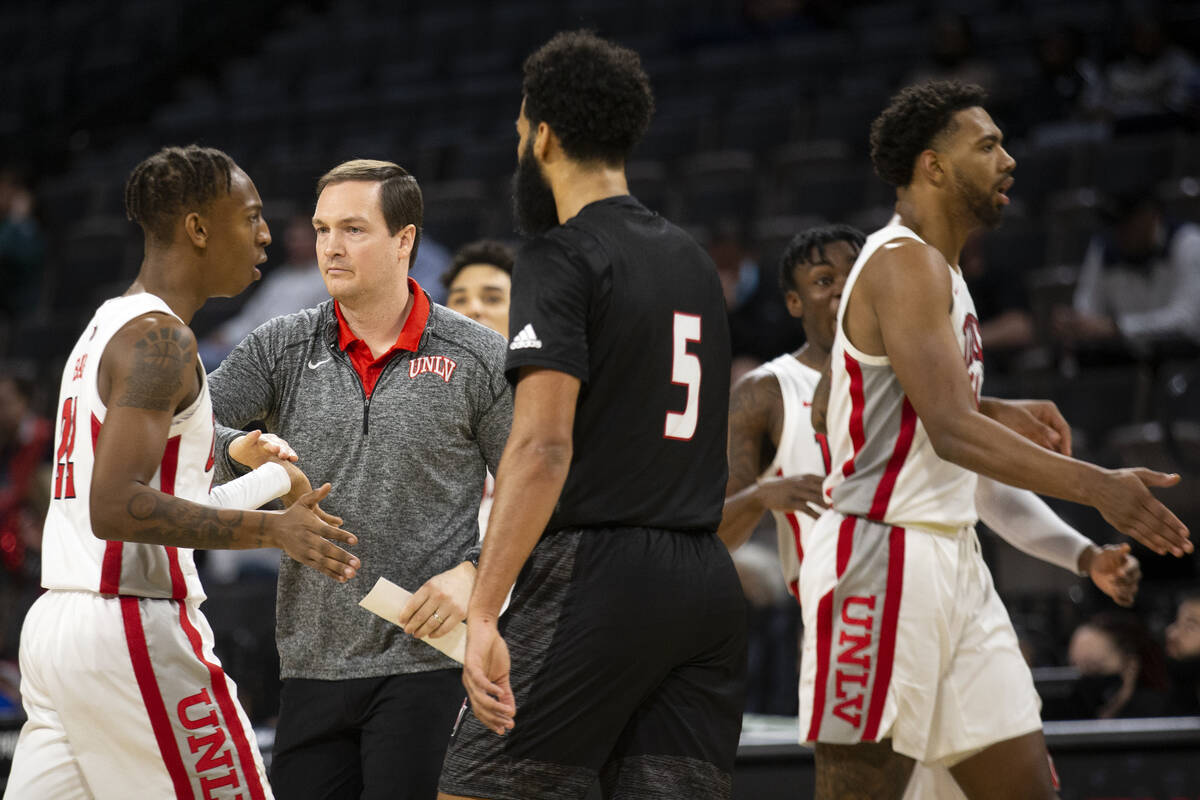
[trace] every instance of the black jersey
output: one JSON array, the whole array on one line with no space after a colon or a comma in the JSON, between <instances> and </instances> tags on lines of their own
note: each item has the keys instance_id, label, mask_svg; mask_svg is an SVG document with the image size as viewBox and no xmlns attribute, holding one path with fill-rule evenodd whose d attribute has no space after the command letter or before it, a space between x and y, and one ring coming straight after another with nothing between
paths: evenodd
<instances>
[{"instance_id":1,"label":"black jersey","mask_svg":"<svg viewBox=\"0 0 1200 800\"><path fill-rule=\"evenodd\" d=\"M590 203L572 219L527 243L518 254L513 276L507 375L515 382L520 366L541 366L564 372L582 380L573 433L573 456L566 482L547 531L581 527L641 526L667 529L715 531L720 522L727 475L726 446L730 367L729 333L722 291L713 262L689 235L626 195Z\"/></svg>"}]
</instances>

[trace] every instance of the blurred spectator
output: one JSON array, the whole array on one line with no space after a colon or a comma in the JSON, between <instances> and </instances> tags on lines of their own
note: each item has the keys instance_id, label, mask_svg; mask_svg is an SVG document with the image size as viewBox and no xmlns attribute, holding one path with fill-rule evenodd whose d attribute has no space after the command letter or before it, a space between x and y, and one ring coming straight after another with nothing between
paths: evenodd
<instances>
[{"instance_id":1,"label":"blurred spectator","mask_svg":"<svg viewBox=\"0 0 1200 800\"><path fill-rule=\"evenodd\" d=\"M19 571L24 558L24 548L19 535L18 517L25 506L35 481L39 465L49 460L53 433L49 421L38 417L32 410L33 382L11 366L0 366L0 560L9 572Z\"/></svg>"},{"instance_id":2,"label":"blurred spectator","mask_svg":"<svg viewBox=\"0 0 1200 800\"><path fill-rule=\"evenodd\" d=\"M1010 265L1007 269L988 264L982 244L984 233L974 235L966 242L960 256L960 267L974 301L989 369L994 367L1004 373L1013 356L1019 351L1030 346L1034 340L1033 316L1029 304L1024 272Z\"/></svg>"},{"instance_id":3,"label":"blurred spectator","mask_svg":"<svg viewBox=\"0 0 1200 800\"><path fill-rule=\"evenodd\" d=\"M796 349L803 341L803 332L796 320L788 317L775 280L764 276L747 245L741 224L726 219L717 224L706 242L708 252L716 266L724 293L729 320L732 352L735 361L743 365L738 369L775 357L779 353Z\"/></svg>"},{"instance_id":4,"label":"blurred spectator","mask_svg":"<svg viewBox=\"0 0 1200 800\"><path fill-rule=\"evenodd\" d=\"M774 548L751 541L731 554L747 601L747 679L745 711L752 714L795 715L798 710L797 680L800 643L799 626L799 608L783 582Z\"/></svg>"},{"instance_id":5,"label":"blurred spectator","mask_svg":"<svg viewBox=\"0 0 1200 800\"><path fill-rule=\"evenodd\" d=\"M36 469L33 481L23 503L0 527L0 541L4 542L4 569L0 571L0 660L17 660L21 627L27 611L41 593L41 548L43 527L50 500L51 466L43 463ZM10 541L16 545L12 552L8 549Z\"/></svg>"},{"instance_id":6,"label":"blurred spectator","mask_svg":"<svg viewBox=\"0 0 1200 800\"><path fill-rule=\"evenodd\" d=\"M270 268L237 314L225 322L200 344L201 357L209 371L216 368L229 352L256 328L270 319L314 306L328 298L322 276L316 262L315 251L316 239L310 218L303 215L295 215L289 220L283 239L285 258L283 263Z\"/></svg>"},{"instance_id":7,"label":"blurred spectator","mask_svg":"<svg viewBox=\"0 0 1200 800\"><path fill-rule=\"evenodd\" d=\"M13 169L0 169L0 284L5 287L0 296L0 316L17 317L35 306L40 285L44 253L44 244L40 230L33 213L34 201L33 194Z\"/></svg>"},{"instance_id":8,"label":"blurred spectator","mask_svg":"<svg viewBox=\"0 0 1200 800\"><path fill-rule=\"evenodd\" d=\"M1069 718L1084 719L1095 718L1104 719L1160 716L1166 710L1167 686L1164 660L1160 650L1139 618L1131 612L1103 612L1078 627L1070 640L1068 660L1081 674L1065 710Z\"/></svg>"},{"instance_id":9,"label":"blurred spectator","mask_svg":"<svg viewBox=\"0 0 1200 800\"><path fill-rule=\"evenodd\" d=\"M452 260L450 251L444 246L423 232L415 261L408 273L429 295L434 302L445 303L445 288L439 280L449 266Z\"/></svg>"},{"instance_id":10,"label":"blurred spectator","mask_svg":"<svg viewBox=\"0 0 1200 800\"><path fill-rule=\"evenodd\" d=\"M1125 39L1123 53L1105 70L1104 108L1117 122L1118 130L1160 130L1163 122L1195 118L1200 100L1200 78L1196 62L1183 50L1170 42L1162 23L1152 17L1143 15L1134 18L1124 29Z\"/></svg>"},{"instance_id":11,"label":"blurred spectator","mask_svg":"<svg viewBox=\"0 0 1200 800\"><path fill-rule=\"evenodd\" d=\"M1158 201L1147 193L1119 198L1108 212L1106 230L1092 238L1084 258L1072 308L1055 309L1054 326L1056 335L1070 342L1124 343L1138 354L1153 345L1180 340L1200 343L1200 226L1191 223L1171 224L1165 219Z\"/></svg>"},{"instance_id":12,"label":"blurred spectator","mask_svg":"<svg viewBox=\"0 0 1200 800\"><path fill-rule=\"evenodd\" d=\"M1174 715L1200 715L1200 590L1194 590L1181 597L1175 620L1166 629L1167 670L1170 681L1170 698L1167 712Z\"/></svg>"},{"instance_id":13,"label":"blurred spectator","mask_svg":"<svg viewBox=\"0 0 1200 800\"><path fill-rule=\"evenodd\" d=\"M482 240L466 244L456 252L450 267L439 279L448 294L445 306L486 326L508 338L508 313L510 300L511 278L515 257L514 250L503 242L492 240Z\"/></svg>"},{"instance_id":14,"label":"blurred spectator","mask_svg":"<svg viewBox=\"0 0 1200 800\"><path fill-rule=\"evenodd\" d=\"M991 93L996 87L996 72L992 65L974 55L974 34L967 17L961 14L943 13L933 19L930 30L930 47L927 63L917 68L905 82L905 86L930 80L954 80L978 85Z\"/></svg>"},{"instance_id":15,"label":"blurred spectator","mask_svg":"<svg viewBox=\"0 0 1200 800\"><path fill-rule=\"evenodd\" d=\"M1087 56L1084 36L1078 28L1063 25L1037 37L1034 44L1037 72L1026 83L1022 96L1021 108L1024 114L1025 129L1029 130L1074 124L1082 118L1095 113L1102 99L1103 80L1099 67Z\"/></svg>"}]
</instances>

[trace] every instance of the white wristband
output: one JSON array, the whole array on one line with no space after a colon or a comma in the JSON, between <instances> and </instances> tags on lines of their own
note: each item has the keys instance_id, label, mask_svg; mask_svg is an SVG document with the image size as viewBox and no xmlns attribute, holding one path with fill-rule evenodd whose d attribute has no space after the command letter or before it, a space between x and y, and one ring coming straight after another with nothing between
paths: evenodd
<instances>
[{"instance_id":1,"label":"white wristband","mask_svg":"<svg viewBox=\"0 0 1200 800\"><path fill-rule=\"evenodd\" d=\"M251 510L256 509L268 502L287 493L292 485L287 471L280 463L268 462L247 474L227 483L212 488L210 495L210 504L219 508Z\"/></svg>"}]
</instances>

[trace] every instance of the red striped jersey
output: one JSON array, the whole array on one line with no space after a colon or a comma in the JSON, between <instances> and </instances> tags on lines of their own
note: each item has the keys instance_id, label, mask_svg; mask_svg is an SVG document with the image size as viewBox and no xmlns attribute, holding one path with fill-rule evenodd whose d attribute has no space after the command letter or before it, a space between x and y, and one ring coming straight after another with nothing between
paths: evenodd
<instances>
[{"instance_id":1,"label":"red striped jersey","mask_svg":"<svg viewBox=\"0 0 1200 800\"><path fill-rule=\"evenodd\" d=\"M50 506L45 523L43 541L42 584L46 589L73 590L142 597L204 600L204 596L190 549L101 539L93 535L89 510L95 448L107 411L100 398L97 381L101 358L112 336L132 319L155 311L174 316L165 302L153 294L141 293L107 300L95 313L68 358L61 383ZM205 373L196 360L202 386L196 400L172 420L159 467L148 486L194 502L207 503L211 483L213 462L214 422Z\"/></svg>"},{"instance_id":2,"label":"red striped jersey","mask_svg":"<svg viewBox=\"0 0 1200 800\"><path fill-rule=\"evenodd\" d=\"M814 393L821 373L803 364L791 354L786 354L761 365L777 379L781 391L784 415L779 444L774 457L760 478L790 477L808 474L827 475L828 446L823 436L819 438L812 427L811 408ZM816 519L799 511L783 512L771 510L776 524L780 565L789 590L798 597L797 581L804 550L803 544Z\"/></svg>"},{"instance_id":3,"label":"red striped jersey","mask_svg":"<svg viewBox=\"0 0 1200 800\"><path fill-rule=\"evenodd\" d=\"M831 389L826 421L833 468L823 487L836 511L904 527L957 528L977 522L974 498L977 475L942 459L934 452L924 427L905 394L886 356L862 354L846 337L843 322L845 307L864 265L883 244L906 238L922 241L918 235L893 219L893 223L868 237L852 269L843 292L831 362ZM978 403L983 377L982 350L974 304L959 270L947 264L952 284L952 302L947 319L958 342Z\"/></svg>"}]
</instances>

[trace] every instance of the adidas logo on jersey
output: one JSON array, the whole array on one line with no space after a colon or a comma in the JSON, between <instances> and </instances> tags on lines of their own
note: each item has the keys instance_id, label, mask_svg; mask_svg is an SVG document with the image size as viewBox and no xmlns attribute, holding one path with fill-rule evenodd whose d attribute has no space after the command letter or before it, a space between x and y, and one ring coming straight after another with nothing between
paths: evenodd
<instances>
[{"instance_id":1,"label":"adidas logo on jersey","mask_svg":"<svg viewBox=\"0 0 1200 800\"><path fill-rule=\"evenodd\" d=\"M542 342L537 336L531 324L526 324L522 329L512 340L509 346L510 350L530 349L531 348L540 349L542 346Z\"/></svg>"}]
</instances>

